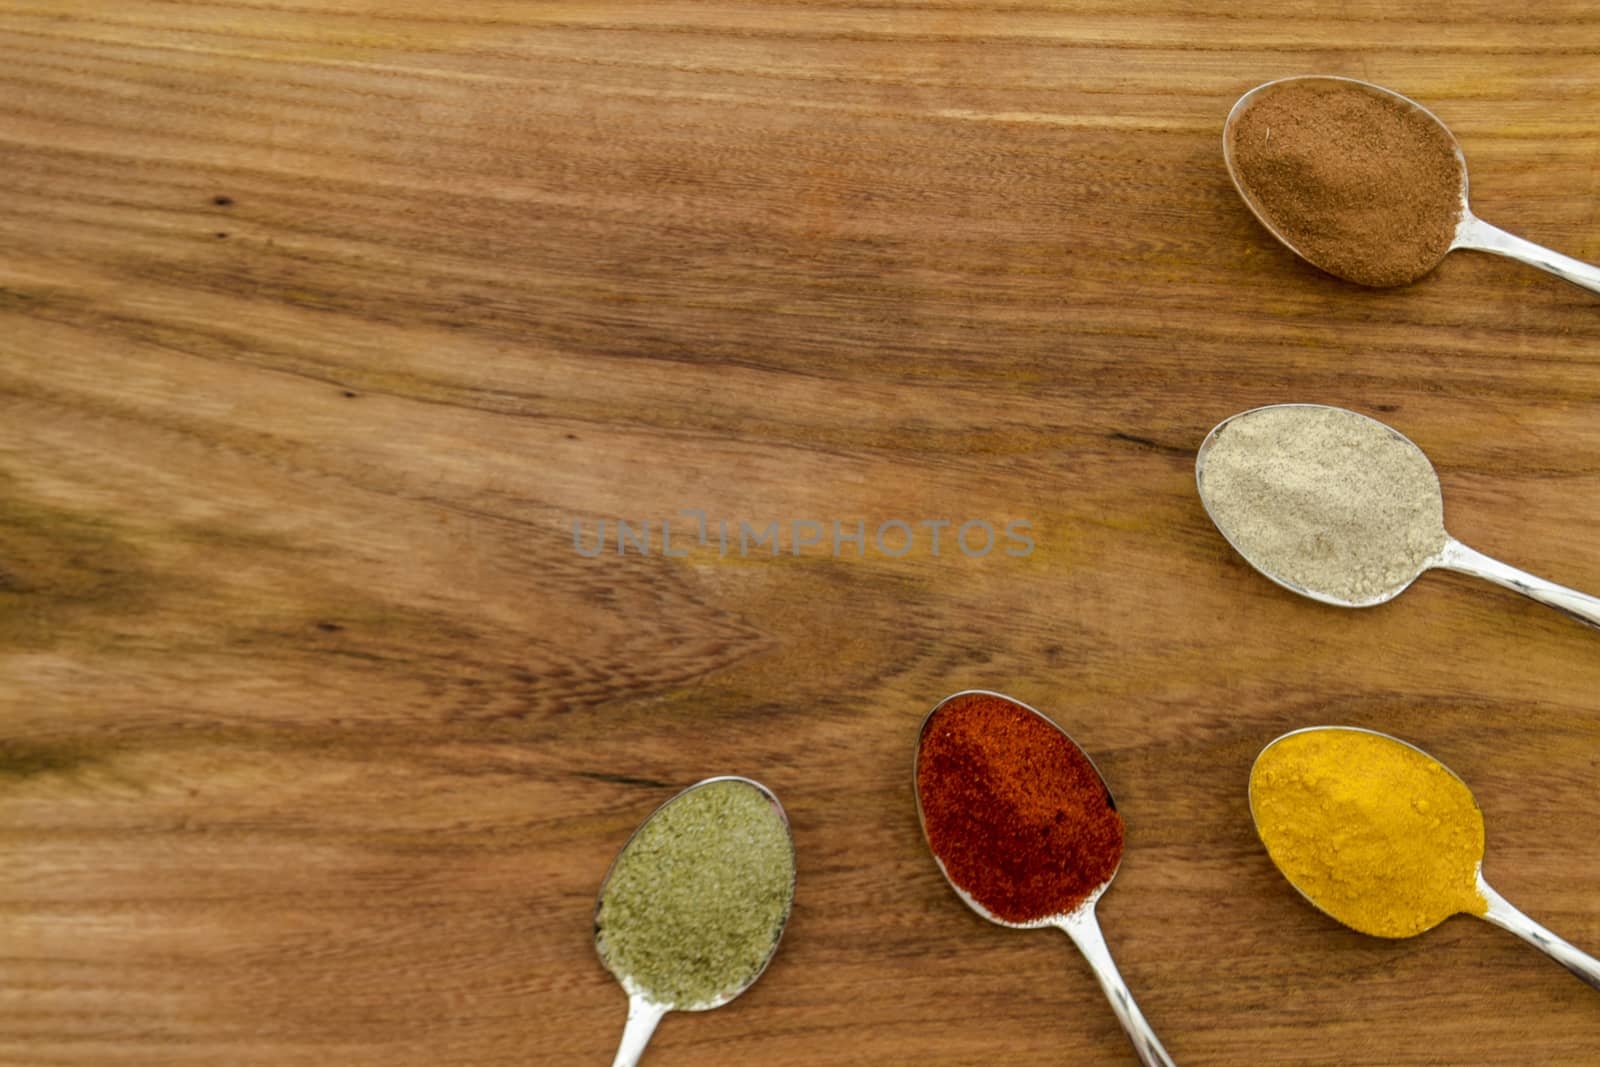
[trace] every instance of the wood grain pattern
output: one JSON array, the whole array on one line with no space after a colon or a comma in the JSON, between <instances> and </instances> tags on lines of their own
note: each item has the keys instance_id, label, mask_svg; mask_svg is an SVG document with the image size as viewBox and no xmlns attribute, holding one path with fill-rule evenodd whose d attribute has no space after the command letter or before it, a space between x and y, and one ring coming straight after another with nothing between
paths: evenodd
<instances>
[{"instance_id":1,"label":"wood grain pattern","mask_svg":"<svg viewBox=\"0 0 1600 1067\"><path fill-rule=\"evenodd\" d=\"M1460 576L1429 575L1392 605L1350 614L1285 595L1230 554L1193 494L1192 451L1216 420L1262 402L1316 399L1378 414L1420 442L1441 470L1449 529L1467 543L1561 582L1600 590L1600 302L1512 262L1457 254L1417 287L1366 293L1315 273L1269 242L1234 196L1219 162L1222 116L1249 85L1305 70L1366 76L1424 100L1459 133L1483 217L1578 257L1600 261L1600 22L1591 3L1283 4L1253 12L1202 2L680 2L0 0L0 1064L491 1065L608 1063L625 1003L590 947L592 896L612 855L651 807L698 777L734 771L763 779L789 807L802 866L794 919L776 963L728 1009L664 1021L647 1064L1127 1064L1132 1058L1090 974L1061 936L992 929L962 909L924 853L910 799L911 743L925 709L956 688L996 687L1047 710L1099 760L1129 821L1129 854L1100 911L1108 940L1145 1011L1180 1064L1592 1063L1600 1044L1600 997L1504 933L1463 918L1399 945L1347 933L1302 905L1268 863L1249 827L1243 785L1255 751L1283 730L1323 721L1379 727L1420 743L1466 777L1488 813L1490 882L1577 945L1600 950L1600 649L1595 632ZM666 519L689 507L729 521L1029 520L1037 549L1026 558L915 549L904 557L579 555L571 524Z\"/></svg>"}]
</instances>

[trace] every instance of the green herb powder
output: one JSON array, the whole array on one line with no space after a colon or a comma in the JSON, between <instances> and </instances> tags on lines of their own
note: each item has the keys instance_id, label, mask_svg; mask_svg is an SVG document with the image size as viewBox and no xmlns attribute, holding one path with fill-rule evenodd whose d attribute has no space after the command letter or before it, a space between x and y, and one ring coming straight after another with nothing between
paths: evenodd
<instances>
[{"instance_id":1,"label":"green herb powder","mask_svg":"<svg viewBox=\"0 0 1600 1067\"><path fill-rule=\"evenodd\" d=\"M609 970L656 1001L679 1007L692 1007L725 997L741 989L760 971L780 935L792 902L795 869L792 843L780 813L766 795L745 781L727 780L690 789L663 806L641 828L618 857L603 891L597 918L599 951Z\"/></svg>"}]
</instances>

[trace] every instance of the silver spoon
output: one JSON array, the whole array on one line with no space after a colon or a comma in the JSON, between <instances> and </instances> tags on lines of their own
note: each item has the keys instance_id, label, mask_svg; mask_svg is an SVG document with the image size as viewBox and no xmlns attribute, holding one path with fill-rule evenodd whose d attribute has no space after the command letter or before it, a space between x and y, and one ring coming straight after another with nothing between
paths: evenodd
<instances>
[{"instance_id":1,"label":"silver spoon","mask_svg":"<svg viewBox=\"0 0 1600 1067\"><path fill-rule=\"evenodd\" d=\"M1600 598L1556 584L1496 560L1467 546L1445 533L1442 517L1442 495L1437 476L1423 452L1405 436L1382 423L1346 409L1316 404L1279 404L1248 410L1225 419L1212 429L1199 448L1196 461L1196 477L1199 494L1209 516L1230 545L1258 571L1284 588L1321 602L1343 607L1369 607L1392 600L1429 568L1441 568L1469 574L1520 593L1590 626L1600 627ZM1393 575L1393 580L1369 596L1354 599L1329 588L1317 588L1263 564L1238 515L1220 506L1207 484L1207 463L1219 441L1233 429L1276 412L1332 412L1380 429L1391 437L1391 447L1414 452L1412 460L1426 469L1430 485L1408 504L1415 511L1429 516L1438 548L1428 556L1414 560L1414 565ZM1320 473L1328 477L1362 478L1360 456L1343 456L1330 452ZM1263 466L1258 476L1266 483L1272 477L1264 465L1272 456L1262 455ZM1285 491L1278 505L1287 510L1296 504ZM1374 499L1356 504L1363 508L1376 504L1379 486L1371 486Z\"/></svg>"},{"instance_id":2,"label":"silver spoon","mask_svg":"<svg viewBox=\"0 0 1600 1067\"><path fill-rule=\"evenodd\" d=\"M1557 252L1502 230L1476 217L1469 208L1466 163L1458 143L1443 122L1429 110L1411 99L1386 88L1362 80L1333 76L1309 75L1273 80L1251 89L1236 101L1225 122L1223 137L1224 158L1230 177L1245 203L1258 220L1278 241L1305 260L1322 269L1328 268L1290 241L1259 210L1239 172L1232 148L1232 132L1236 120L1258 96L1289 82L1323 81L1352 84L1405 105L1437 125L1453 147L1461 166L1460 210L1452 242L1439 257L1457 249L1477 250L1501 255L1547 271L1590 291L1600 293L1600 268Z\"/></svg>"},{"instance_id":3,"label":"silver spoon","mask_svg":"<svg viewBox=\"0 0 1600 1067\"><path fill-rule=\"evenodd\" d=\"M598 892L595 909L595 943L602 962L629 994L629 1010L623 1034L612 1067L635 1067L662 1017L671 1010L698 1012L711 1010L727 1004L748 989L762 974L775 954L792 905L795 886L792 836L787 816L775 795L760 782L737 776L717 776L695 783L660 805L634 832L613 861ZM686 1004L663 1002L652 996L633 975L618 972L601 947L602 933L599 920L608 887L619 863L648 825L671 806L698 789L720 782L736 782L758 791L772 806L790 842L790 877L788 902L776 924L770 949L751 974L738 986L706 1001Z\"/></svg>"},{"instance_id":4,"label":"silver spoon","mask_svg":"<svg viewBox=\"0 0 1600 1067\"><path fill-rule=\"evenodd\" d=\"M1513 933L1560 963L1581 980L1600 991L1600 961L1576 948L1515 908L1486 882L1482 873L1483 854L1481 847L1475 859L1475 888L1487 907L1480 913L1464 909L1451 914L1472 914ZM1262 807L1256 791L1257 769L1274 747L1292 738L1322 731L1345 731L1367 735L1417 753L1450 775L1466 795L1481 820L1481 809L1467 784L1449 768L1419 748L1389 735L1361 728L1338 726L1315 726L1292 731L1274 740L1259 753L1251 771L1249 797L1253 822L1266 847L1266 838L1261 833ZM1346 918L1328 910L1295 881L1273 855L1274 863L1300 895L1320 911L1349 926ZM1427 929L1448 918L1447 914L1434 917ZM1399 804L1410 804L1410 798L1400 795L1394 797Z\"/></svg>"},{"instance_id":5,"label":"silver spoon","mask_svg":"<svg viewBox=\"0 0 1600 1067\"><path fill-rule=\"evenodd\" d=\"M1000 918L976 900L952 879L943 861L929 842L929 848L941 872L958 897L980 916L995 924L1015 929L1032 929L1050 926L1058 927L1069 936L1089 963L1144 1067L1174 1067L1173 1062L1135 1002L1106 945L1094 913L1095 904L1111 883L1120 864L1121 850L1116 857L1117 868L1071 912L1022 922L1013 922ZM995 697L1033 714L1076 746L1075 742L1050 719L1031 707L1004 695L982 690L967 690L952 695L939 702L926 716L919 731L918 751L913 771L919 821L926 841L927 833L918 773L923 737L940 710L952 701L973 696ZM1116 802L1106 786L1106 801L1114 811ZM1094 763L1083 753L1092 768Z\"/></svg>"}]
</instances>

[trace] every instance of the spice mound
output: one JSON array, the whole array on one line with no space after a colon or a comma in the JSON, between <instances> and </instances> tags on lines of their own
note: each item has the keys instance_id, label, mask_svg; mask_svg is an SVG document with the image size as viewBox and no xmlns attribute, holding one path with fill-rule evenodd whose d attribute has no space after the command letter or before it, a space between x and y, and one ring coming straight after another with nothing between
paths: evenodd
<instances>
[{"instance_id":1,"label":"spice mound","mask_svg":"<svg viewBox=\"0 0 1600 1067\"><path fill-rule=\"evenodd\" d=\"M1463 207L1464 166L1451 136L1438 122L1403 101L1349 80L1311 77L1285 80L1258 91L1234 118L1228 133L1230 154L1242 194L1261 218L1312 264L1343 279L1369 286L1394 286L1412 282L1434 268L1449 250Z\"/></svg>"},{"instance_id":2,"label":"spice mound","mask_svg":"<svg viewBox=\"0 0 1600 1067\"><path fill-rule=\"evenodd\" d=\"M917 758L917 790L928 844L952 882L995 916L1008 922L1023 923L1071 912L1114 875L1123 851L1124 827L1101 778L1084 753L1049 721L1014 701L988 694L963 694L945 702L924 727Z\"/></svg>"},{"instance_id":3,"label":"spice mound","mask_svg":"<svg viewBox=\"0 0 1600 1067\"><path fill-rule=\"evenodd\" d=\"M686 1009L736 994L758 975L776 946L792 904L795 869L792 842L784 818L765 793L743 780L714 780L681 793L656 811L619 854L602 890L596 918L597 946L605 964L617 977L659 1003Z\"/></svg>"},{"instance_id":4,"label":"spice mound","mask_svg":"<svg viewBox=\"0 0 1600 1067\"><path fill-rule=\"evenodd\" d=\"M1342 923L1369 935L1399 939L1421 933L1456 913L1484 914L1488 905L1477 887L1477 872L1484 850L1484 821L1471 791L1442 764L1408 745L1380 734L1347 728L1323 728L1288 734L1272 743L1259 755L1250 777L1251 808L1257 831L1276 867L1313 904Z\"/></svg>"},{"instance_id":5,"label":"spice mound","mask_svg":"<svg viewBox=\"0 0 1600 1067\"><path fill-rule=\"evenodd\" d=\"M1315 405L1281 405L1248 411L1222 423L1200 461L1199 491L1217 528L1253 565L1282 582L1348 604L1361 605L1388 598L1403 589L1446 544L1442 499L1433 469L1421 451L1386 425L1349 410Z\"/></svg>"}]
</instances>

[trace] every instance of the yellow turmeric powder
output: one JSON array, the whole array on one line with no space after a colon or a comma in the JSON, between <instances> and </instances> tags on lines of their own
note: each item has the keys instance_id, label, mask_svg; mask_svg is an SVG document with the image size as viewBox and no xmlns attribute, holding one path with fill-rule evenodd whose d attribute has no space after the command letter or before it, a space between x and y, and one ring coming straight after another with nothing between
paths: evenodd
<instances>
[{"instance_id":1,"label":"yellow turmeric powder","mask_svg":"<svg viewBox=\"0 0 1600 1067\"><path fill-rule=\"evenodd\" d=\"M1273 862L1291 883L1318 908L1352 928L1374 936L1401 938L1421 933L1456 913L1484 914L1488 906L1476 883L1484 848L1483 816L1469 788L1436 760L1402 742L1364 729L1329 727L1293 732L1274 741L1258 756L1250 777L1250 800L1257 831Z\"/></svg>"}]
</instances>

